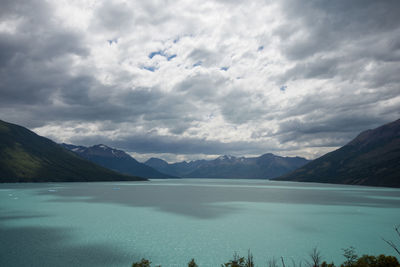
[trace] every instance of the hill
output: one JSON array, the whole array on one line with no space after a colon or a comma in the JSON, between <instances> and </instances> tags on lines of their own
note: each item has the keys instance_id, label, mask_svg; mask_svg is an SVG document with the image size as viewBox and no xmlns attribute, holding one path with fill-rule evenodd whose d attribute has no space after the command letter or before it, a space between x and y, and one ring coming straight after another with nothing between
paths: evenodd
<instances>
[{"instance_id":1,"label":"hill","mask_svg":"<svg viewBox=\"0 0 400 267\"><path fill-rule=\"evenodd\" d=\"M147 180L143 178L120 174L102 167L83 159L47 138L42 137L23 127L9 123L0 120L0 182L76 182L99 181L130 181Z\"/></svg>"},{"instance_id":2,"label":"hill","mask_svg":"<svg viewBox=\"0 0 400 267\"><path fill-rule=\"evenodd\" d=\"M302 166L308 162L306 159L297 157L282 157L271 154L265 154L259 157L248 158L244 157L225 156L221 156L213 160L198 160L187 162L186 161L170 164L160 159L152 158L145 162L145 164L165 173L182 177L191 178L230 178L253 179L268 179L280 176Z\"/></svg>"},{"instance_id":3,"label":"hill","mask_svg":"<svg viewBox=\"0 0 400 267\"><path fill-rule=\"evenodd\" d=\"M400 187L400 119L372 130L368 130L363 132L346 145L315 160L287 175L277 178L279 180L314 182L326 183L349 184L377 186Z\"/></svg>"},{"instance_id":4,"label":"hill","mask_svg":"<svg viewBox=\"0 0 400 267\"><path fill-rule=\"evenodd\" d=\"M63 147L75 153L81 157L109 169L125 174L138 176L150 178L174 178L174 176L162 173L151 167L139 162L124 151L112 148L102 144L96 145L90 147L70 145L71 144L62 144Z\"/></svg>"}]
</instances>

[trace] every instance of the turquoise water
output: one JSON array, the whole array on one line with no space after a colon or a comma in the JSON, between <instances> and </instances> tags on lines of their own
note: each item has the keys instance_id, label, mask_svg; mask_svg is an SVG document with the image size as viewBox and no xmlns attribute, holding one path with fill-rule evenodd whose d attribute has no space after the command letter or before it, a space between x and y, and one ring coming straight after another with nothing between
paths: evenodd
<instances>
[{"instance_id":1,"label":"turquoise water","mask_svg":"<svg viewBox=\"0 0 400 267\"><path fill-rule=\"evenodd\" d=\"M316 246L321 252L324 260L340 263L344 260L341 249L354 246L359 254L394 254L390 247L382 241L382 237L400 243L394 233L393 226L400 223L400 189L264 181L256 180L170 179L144 182L15 184L0 184L0 266L129 266L143 257L163 266L185 266L192 257L201 266L218 266L232 258L234 252L245 255L250 248L258 266L266 266L269 259L283 257L290 265L292 259L297 262L306 260L309 252Z\"/></svg>"}]
</instances>

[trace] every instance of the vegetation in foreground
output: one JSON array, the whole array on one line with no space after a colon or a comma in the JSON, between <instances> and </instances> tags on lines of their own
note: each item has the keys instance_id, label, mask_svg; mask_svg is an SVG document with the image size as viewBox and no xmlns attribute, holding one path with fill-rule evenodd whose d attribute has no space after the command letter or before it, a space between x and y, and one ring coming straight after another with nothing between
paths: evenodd
<instances>
[{"instance_id":1,"label":"vegetation in foreground","mask_svg":"<svg viewBox=\"0 0 400 267\"><path fill-rule=\"evenodd\" d=\"M268 261L266 265L268 267L343 267L400 267L400 264L396 257L392 256L379 255L379 256L364 255L359 258L355 253L354 248L344 249L346 259L342 264L338 265L321 260L321 254L316 248L309 254L309 260L302 261L298 263L294 262L285 262L284 258L280 258L278 259L274 258ZM235 253L232 259L220 266L222 267L254 267L256 266L251 252L249 250L247 257L242 257ZM143 258L141 261L133 263L131 267L151 267L151 261ZM194 258L187 263L187 267L199 267L196 263ZM160 265L155 267L161 267Z\"/></svg>"},{"instance_id":2,"label":"vegetation in foreground","mask_svg":"<svg viewBox=\"0 0 400 267\"><path fill-rule=\"evenodd\" d=\"M284 258L282 257L278 259L274 258L268 261L266 265L268 267L303 267L301 266L310 267L400 267L400 263L395 256L387 256L382 254L378 256L364 255L360 257L357 255L354 247L350 247L346 249L343 249L343 255L345 260L342 264L338 265L324 261L322 261L322 256L319 250L315 248L308 254L308 260L297 262L285 262ZM221 267L256 267L252 254L249 249L247 257L242 257L238 254L234 252L233 258L227 262L221 265ZM146 259L142 259L141 261L133 263L131 267L151 267L151 262ZM392 241L383 239L396 253L400 256L400 248ZM200 267L196 264L195 259L191 259L187 264L188 267ZM400 224L394 228L396 233L400 239ZM161 267L160 265L155 267Z\"/></svg>"}]
</instances>

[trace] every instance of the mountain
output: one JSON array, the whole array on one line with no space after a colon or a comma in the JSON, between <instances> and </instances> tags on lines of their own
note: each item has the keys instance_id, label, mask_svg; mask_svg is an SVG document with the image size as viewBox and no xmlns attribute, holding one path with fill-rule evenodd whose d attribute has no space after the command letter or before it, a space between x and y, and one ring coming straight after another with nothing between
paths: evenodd
<instances>
[{"instance_id":1,"label":"mountain","mask_svg":"<svg viewBox=\"0 0 400 267\"><path fill-rule=\"evenodd\" d=\"M175 171L173 171L169 164L165 161L161 159L157 158L151 158L144 163L145 165L153 168L163 173L168 173L172 175L178 176Z\"/></svg>"},{"instance_id":2,"label":"mountain","mask_svg":"<svg viewBox=\"0 0 400 267\"><path fill-rule=\"evenodd\" d=\"M193 178L233 178L252 179L273 178L289 172L297 168L302 166L308 162L306 159L297 157L282 157L271 154L266 154L259 157L250 158L229 156L221 156L213 160L199 160L187 162L186 161L170 164L160 159L152 158L145 162L145 164L165 173L182 177Z\"/></svg>"},{"instance_id":3,"label":"mountain","mask_svg":"<svg viewBox=\"0 0 400 267\"><path fill-rule=\"evenodd\" d=\"M175 176L182 177L189 177L188 174L189 174L200 165L208 161L204 160L199 160L188 162L184 161L171 164L170 164L165 161L161 159L155 158L151 158L144 163L144 164L164 173L167 173Z\"/></svg>"},{"instance_id":4,"label":"mountain","mask_svg":"<svg viewBox=\"0 0 400 267\"><path fill-rule=\"evenodd\" d=\"M400 187L400 119L372 130L368 130L363 132L350 142L344 146L317 159L287 175L278 178L277 180L282 180L312 182L343 184L349 184L377 186Z\"/></svg>"},{"instance_id":5,"label":"mountain","mask_svg":"<svg viewBox=\"0 0 400 267\"><path fill-rule=\"evenodd\" d=\"M165 174L158 171L157 170L142 163L140 163L128 154L121 150L115 149L102 144L96 145L90 147L70 145L71 144L60 144L65 148L75 153L81 157L109 169L125 174L138 176L150 178L174 178L174 176Z\"/></svg>"},{"instance_id":6,"label":"mountain","mask_svg":"<svg viewBox=\"0 0 400 267\"><path fill-rule=\"evenodd\" d=\"M47 138L42 137L23 127L9 123L0 120L0 182L76 182L99 181L128 181L147 180L139 177L120 174L102 167L83 159Z\"/></svg>"}]
</instances>

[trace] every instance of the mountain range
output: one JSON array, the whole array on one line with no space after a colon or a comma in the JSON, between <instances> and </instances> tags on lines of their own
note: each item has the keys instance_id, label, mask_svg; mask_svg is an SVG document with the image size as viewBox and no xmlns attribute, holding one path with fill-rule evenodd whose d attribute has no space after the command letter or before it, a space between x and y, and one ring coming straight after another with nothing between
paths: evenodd
<instances>
[{"instance_id":1,"label":"mountain range","mask_svg":"<svg viewBox=\"0 0 400 267\"><path fill-rule=\"evenodd\" d=\"M213 160L198 160L187 162L186 161L170 164L163 160L156 158L152 158L146 161L145 164L161 172L181 177L190 178L230 178L253 179L268 179L280 176L296 169L308 163L309 161L303 158L297 157L281 157L269 153L261 156L248 158L244 157L225 156L221 156Z\"/></svg>"},{"instance_id":2,"label":"mountain range","mask_svg":"<svg viewBox=\"0 0 400 267\"><path fill-rule=\"evenodd\" d=\"M176 178L175 176L162 173L151 167L139 162L124 151L109 147L103 144L96 145L88 147L83 146L79 146L68 144L60 144L65 148L75 153L79 156L90 161L109 169L125 174L132 175L149 178Z\"/></svg>"},{"instance_id":3,"label":"mountain range","mask_svg":"<svg viewBox=\"0 0 400 267\"><path fill-rule=\"evenodd\" d=\"M67 150L49 139L42 137L23 127L9 123L0 120L0 182L75 182L98 181L131 181L146 180L146 179L134 176L121 174L102 167L86 160Z\"/></svg>"},{"instance_id":4,"label":"mountain range","mask_svg":"<svg viewBox=\"0 0 400 267\"><path fill-rule=\"evenodd\" d=\"M400 187L400 119L372 130L368 130L361 133L354 139L346 145L315 160L289 174L280 177L275 180L327 183L344 184L351 184L377 186Z\"/></svg>"},{"instance_id":5,"label":"mountain range","mask_svg":"<svg viewBox=\"0 0 400 267\"><path fill-rule=\"evenodd\" d=\"M153 158L147 160L144 164L137 161L122 150L114 149L101 144L90 147L78 146L65 144L59 145L49 139L42 137L23 127L0 120L0 182L44 182L113 181L122 180L127 181L146 180L139 177L158 178L183 177L192 178L235 178L252 179L259 178L291 181L381 186L400 187L400 119L372 130L364 131L353 140L344 146L310 162L304 158L296 157L281 157L269 153L261 156L248 158L244 157L221 156L213 160L198 160L187 162L169 163L161 159Z\"/></svg>"}]
</instances>

